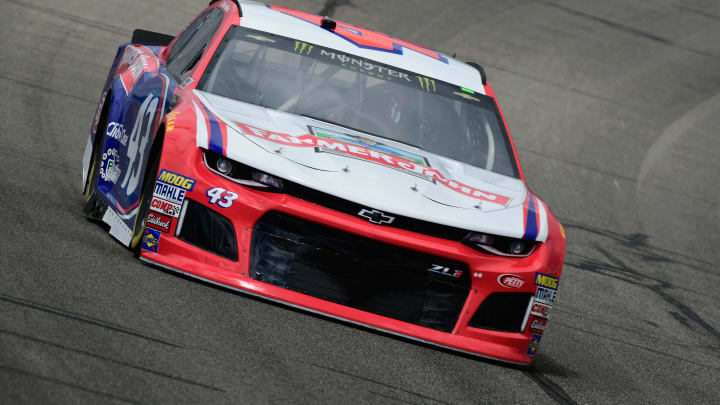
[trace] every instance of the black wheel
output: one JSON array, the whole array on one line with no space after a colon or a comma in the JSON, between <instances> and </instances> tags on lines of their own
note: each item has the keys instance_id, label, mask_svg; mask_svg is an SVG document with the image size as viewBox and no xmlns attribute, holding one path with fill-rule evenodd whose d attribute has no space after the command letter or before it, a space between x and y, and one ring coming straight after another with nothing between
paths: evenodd
<instances>
[{"instance_id":1,"label":"black wheel","mask_svg":"<svg viewBox=\"0 0 720 405\"><path fill-rule=\"evenodd\" d=\"M111 92L108 91L99 119L91 156L91 160L89 164L87 177L83 192L84 196L87 202L94 191L98 181L100 168L105 141L105 137L107 130L107 121L111 96Z\"/></svg>"},{"instance_id":2,"label":"black wheel","mask_svg":"<svg viewBox=\"0 0 720 405\"><path fill-rule=\"evenodd\" d=\"M143 179L142 192L140 198L140 202L134 224L130 248L134 253L136 257L139 257L141 244L147 216L154 189L155 181L158 175L162 145L162 132L155 139L150 156L147 163L147 168Z\"/></svg>"}]
</instances>

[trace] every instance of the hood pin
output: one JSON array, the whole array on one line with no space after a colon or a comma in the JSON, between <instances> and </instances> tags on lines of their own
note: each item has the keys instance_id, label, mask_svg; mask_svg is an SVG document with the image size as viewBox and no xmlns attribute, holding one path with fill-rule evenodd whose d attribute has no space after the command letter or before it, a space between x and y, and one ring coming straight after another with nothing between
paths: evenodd
<instances>
[{"instance_id":1,"label":"hood pin","mask_svg":"<svg viewBox=\"0 0 720 405\"><path fill-rule=\"evenodd\" d=\"M350 172L349 165L344 168L342 170L347 173Z\"/></svg>"},{"instance_id":2,"label":"hood pin","mask_svg":"<svg viewBox=\"0 0 720 405\"><path fill-rule=\"evenodd\" d=\"M281 153L283 149L281 146L280 148L276 149L278 150L273 151L278 154L282 154Z\"/></svg>"},{"instance_id":3,"label":"hood pin","mask_svg":"<svg viewBox=\"0 0 720 405\"><path fill-rule=\"evenodd\" d=\"M417 192L418 190L417 184L413 185L410 189L413 191Z\"/></svg>"}]
</instances>

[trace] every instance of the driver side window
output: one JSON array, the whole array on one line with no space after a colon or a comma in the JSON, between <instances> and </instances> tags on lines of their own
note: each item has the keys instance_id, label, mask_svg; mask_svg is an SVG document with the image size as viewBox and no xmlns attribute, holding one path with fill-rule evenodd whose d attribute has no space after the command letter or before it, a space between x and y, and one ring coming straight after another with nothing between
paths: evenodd
<instances>
[{"instance_id":1,"label":"driver side window","mask_svg":"<svg viewBox=\"0 0 720 405\"><path fill-rule=\"evenodd\" d=\"M182 82L197 63L203 54L205 49L222 22L223 16L223 12L216 8L213 8L200 16L190 24L176 42L173 47L169 56L167 66L168 70L175 78L178 82Z\"/></svg>"}]
</instances>

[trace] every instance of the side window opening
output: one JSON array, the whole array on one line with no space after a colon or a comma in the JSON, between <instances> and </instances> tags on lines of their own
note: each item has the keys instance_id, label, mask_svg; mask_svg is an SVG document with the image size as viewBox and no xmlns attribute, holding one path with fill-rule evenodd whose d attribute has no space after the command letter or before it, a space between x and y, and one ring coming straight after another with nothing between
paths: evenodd
<instances>
[{"instance_id":1,"label":"side window opening","mask_svg":"<svg viewBox=\"0 0 720 405\"><path fill-rule=\"evenodd\" d=\"M167 65L169 71L178 81L182 81L185 77L195 66L202 56L207 46L222 22L223 16L223 12L218 9L214 8L203 14L190 24L176 42L173 47L169 56Z\"/></svg>"}]
</instances>

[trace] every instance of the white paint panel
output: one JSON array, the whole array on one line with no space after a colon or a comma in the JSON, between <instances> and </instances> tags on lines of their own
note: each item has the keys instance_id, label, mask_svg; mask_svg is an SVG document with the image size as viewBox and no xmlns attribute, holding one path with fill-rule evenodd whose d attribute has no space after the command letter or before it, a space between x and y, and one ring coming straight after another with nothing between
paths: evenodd
<instances>
[{"instance_id":1,"label":"white paint panel","mask_svg":"<svg viewBox=\"0 0 720 405\"><path fill-rule=\"evenodd\" d=\"M91 158L93 145L91 136L89 136L86 145L83 157L83 173L82 177L83 181L82 186L84 190L84 188L86 183L89 175L89 166Z\"/></svg>"},{"instance_id":2,"label":"white paint panel","mask_svg":"<svg viewBox=\"0 0 720 405\"><path fill-rule=\"evenodd\" d=\"M208 144L209 140L208 136L206 120L205 119L203 113L193 100L193 105L195 110L196 118L196 144L199 148L208 149Z\"/></svg>"},{"instance_id":3,"label":"white paint panel","mask_svg":"<svg viewBox=\"0 0 720 405\"><path fill-rule=\"evenodd\" d=\"M103 216L102 221L110 226L110 235L114 237L124 245L129 247L132 237L132 232L130 229L117 214L112 208L108 207L105 212Z\"/></svg>"},{"instance_id":4,"label":"white paint panel","mask_svg":"<svg viewBox=\"0 0 720 405\"><path fill-rule=\"evenodd\" d=\"M538 208L538 235L536 239L537 241L544 242L547 238L548 232L548 228L547 213L545 205L538 197L534 197L536 201L536 204Z\"/></svg>"}]
</instances>

